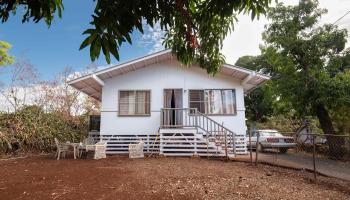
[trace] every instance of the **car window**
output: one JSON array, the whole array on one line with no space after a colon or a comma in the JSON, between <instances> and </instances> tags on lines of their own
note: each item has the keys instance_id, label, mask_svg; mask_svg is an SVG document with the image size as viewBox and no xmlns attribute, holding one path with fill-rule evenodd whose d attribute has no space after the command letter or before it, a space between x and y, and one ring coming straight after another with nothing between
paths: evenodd
<instances>
[{"instance_id":1,"label":"car window","mask_svg":"<svg viewBox=\"0 0 350 200\"><path fill-rule=\"evenodd\" d=\"M260 136L265 136L266 137L270 136L273 137L280 137L283 135L277 132L260 132Z\"/></svg>"}]
</instances>

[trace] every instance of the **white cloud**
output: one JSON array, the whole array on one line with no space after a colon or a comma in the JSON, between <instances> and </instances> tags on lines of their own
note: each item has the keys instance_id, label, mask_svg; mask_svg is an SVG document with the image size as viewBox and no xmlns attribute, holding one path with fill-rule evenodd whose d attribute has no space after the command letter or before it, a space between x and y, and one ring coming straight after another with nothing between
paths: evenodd
<instances>
[{"instance_id":1,"label":"white cloud","mask_svg":"<svg viewBox=\"0 0 350 200\"><path fill-rule=\"evenodd\" d=\"M85 69L81 71L75 71L71 73L67 76L67 82L68 82L77 78L81 77L85 75L91 74L95 72L103 70L111 67L116 65L114 64L109 64L105 65L97 66L93 64L92 64Z\"/></svg>"},{"instance_id":2,"label":"white cloud","mask_svg":"<svg viewBox=\"0 0 350 200\"><path fill-rule=\"evenodd\" d=\"M164 50L164 46L162 44L164 35L164 31L162 31L159 23L156 23L153 28L145 23L144 22L144 27L146 26L144 33L141 37L141 39L138 43L138 45L142 46L144 48L149 49L149 52L147 53L153 53L159 51Z\"/></svg>"},{"instance_id":3,"label":"white cloud","mask_svg":"<svg viewBox=\"0 0 350 200\"><path fill-rule=\"evenodd\" d=\"M260 53L259 46L262 42L261 34L264 29L264 25L268 23L268 20L264 17L262 17L258 20L251 21L250 17L241 15L238 18L239 22L235 24L235 28L233 33L232 33L225 39L224 44L222 51L226 58L226 62L234 64L239 57L246 55L257 55ZM345 14L350 8L350 0L319 0L319 7L328 9L328 13L324 15L321 19L321 24L328 23L332 23ZM345 28L349 30L350 26L350 13L336 24L341 28ZM295 5L300 1L296 0L282 0L283 3L290 5Z\"/></svg>"}]
</instances>

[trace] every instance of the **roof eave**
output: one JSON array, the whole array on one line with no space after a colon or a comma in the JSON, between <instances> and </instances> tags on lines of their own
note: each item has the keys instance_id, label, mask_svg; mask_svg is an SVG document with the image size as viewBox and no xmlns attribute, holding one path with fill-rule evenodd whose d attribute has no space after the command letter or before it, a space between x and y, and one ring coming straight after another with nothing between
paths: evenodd
<instances>
[{"instance_id":1,"label":"roof eave","mask_svg":"<svg viewBox=\"0 0 350 200\"><path fill-rule=\"evenodd\" d=\"M91 88L98 87L98 88L103 87L104 83L103 81L107 79L106 75L109 78L119 75L113 75L113 72L123 71L124 68L129 67L134 67L138 64L142 63L142 66L146 66L155 62L159 62L163 59L169 59L167 53L171 59L171 50L167 49L169 50L165 50L139 58L120 64L116 65L79 77L69 81L67 83L78 90L83 90L83 88L90 87L87 82L91 84L96 84L91 86ZM246 93L248 93L260 86L265 82L270 79L270 76L248 69L226 63L222 66L226 68L226 73L232 73L231 77L241 81L241 83ZM239 73L241 74L239 79L232 74ZM96 93L89 93L85 91L81 91L90 96ZM98 97L94 96L92 97L96 99L101 100L101 93ZM252 84L249 79L254 79ZM85 87L77 87L82 85ZM244 87L248 88L247 91ZM255 85L252 88L251 85ZM254 84L259 83L256 85Z\"/></svg>"}]
</instances>

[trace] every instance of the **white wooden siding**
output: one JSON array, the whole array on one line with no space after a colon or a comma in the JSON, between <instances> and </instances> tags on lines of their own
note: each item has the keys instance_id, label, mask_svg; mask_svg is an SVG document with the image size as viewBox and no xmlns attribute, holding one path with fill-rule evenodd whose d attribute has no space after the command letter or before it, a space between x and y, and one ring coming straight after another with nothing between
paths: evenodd
<instances>
[{"instance_id":1,"label":"white wooden siding","mask_svg":"<svg viewBox=\"0 0 350 200\"><path fill-rule=\"evenodd\" d=\"M160 63L109 79L105 80L105 84L102 90L101 125L101 135L113 135L156 134L159 128L160 120L160 110L163 106L163 90L167 88L184 88L183 99L183 107L188 107L188 89L235 89L236 93L237 115L233 116L209 116L213 119L240 135L245 135L246 130L245 119L244 99L243 88L239 80L235 80L228 76L220 74L214 77L208 75L205 70L195 66L188 68L182 66L175 60L170 60ZM151 90L151 115L142 117L126 117L118 116L118 90L140 90Z\"/></svg>"}]
</instances>

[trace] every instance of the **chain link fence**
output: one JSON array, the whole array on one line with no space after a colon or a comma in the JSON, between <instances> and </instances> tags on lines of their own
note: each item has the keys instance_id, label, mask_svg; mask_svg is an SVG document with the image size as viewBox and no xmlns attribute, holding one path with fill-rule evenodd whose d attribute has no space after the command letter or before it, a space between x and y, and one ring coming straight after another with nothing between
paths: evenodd
<instances>
[{"instance_id":1,"label":"chain link fence","mask_svg":"<svg viewBox=\"0 0 350 200\"><path fill-rule=\"evenodd\" d=\"M285 132L276 132L272 130L252 130L248 132L247 143L247 147L249 151L249 156L251 164L256 165L259 163L264 163L286 167L305 170L313 172L313 177L316 182L318 175L328 176L350 181L350 135L339 135L315 134L304 132L297 133Z\"/></svg>"}]
</instances>

